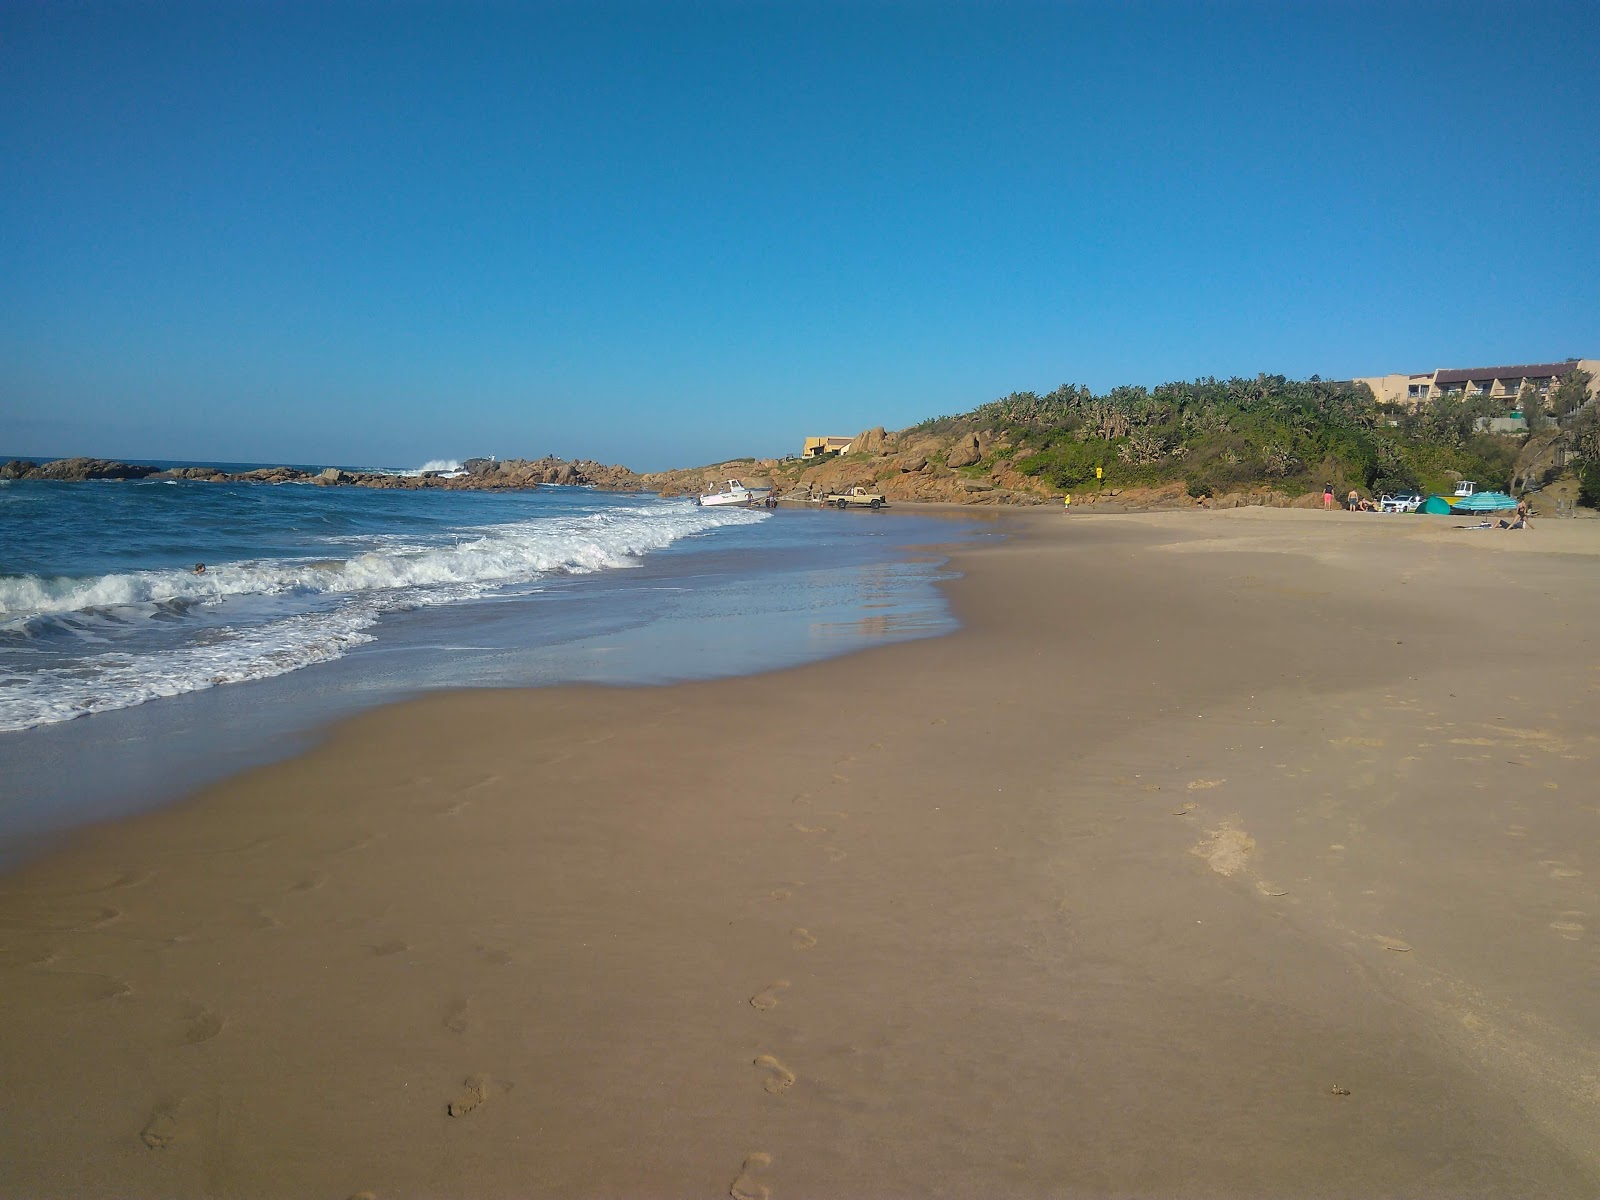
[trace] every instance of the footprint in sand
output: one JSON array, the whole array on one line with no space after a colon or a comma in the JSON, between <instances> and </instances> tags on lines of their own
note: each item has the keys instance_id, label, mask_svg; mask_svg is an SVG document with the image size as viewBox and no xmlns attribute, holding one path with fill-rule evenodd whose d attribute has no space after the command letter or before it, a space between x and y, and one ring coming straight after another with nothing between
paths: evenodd
<instances>
[{"instance_id":1,"label":"footprint in sand","mask_svg":"<svg viewBox=\"0 0 1600 1200\"><path fill-rule=\"evenodd\" d=\"M807 834L821 834L829 832L828 827L807 825L793 821L791 828L799 832Z\"/></svg>"},{"instance_id":2,"label":"footprint in sand","mask_svg":"<svg viewBox=\"0 0 1600 1200\"><path fill-rule=\"evenodd\" d=\"M1226 782L1226 780L1220 779L1197 779L1189 782L1186 786L1188 790L1206 790L1215 788Z\"/></svg>"},{"instance_id":3,"label":"footprint in sand","mask_svg":"<svg viewBox=\"0 0 1600 1200\"><path fill-rule=\"evenodd\" d=\"M244 922L249 927L260 930L271 930L284 928L283 922L269 910L259 905L252 905L247 907Z\"/></svg>"},{"instance_id":4,"label":"footprint in sand","mask_svg":"<svg viewBox=\"0 0 1600 1200\"><path fill-rule=\"evenodd\" d=\"M312 871L295 883L287 890L291 893L301 893L316 890L327 882L327 875L320 871Z\"/></svg>"},{"instance_id":5,"label":"footprint in sand","mask_svg":"<svg viewBox=\"0 0 1600 1200\"><path fill-rule=\"evenodd\" d=\"M754 1065L771 1073L763 1082L764 1089L770 1094L781 1095L788 1091L797 1080L797 1076L772 1055L763 1054L753 1060Z\"/></svg>"},{"instance_id":6,"label":"footprint in sand","mask_svg":"<svg viewBox=\"0 0 1600 1200\"><path fill-rule=\"evenodd\" d=\"M98 973L41 970L31 976L26 990L30 1004L43 1008L61 1009L110 1000L130 993L132 989L128 983L118 978Z\"/></svg>"},{"instance_id":7,"label":"footprint in sand","mask_svg":"<svg viewBox=\"0 0 1600 1200\"><path fill-rule=\"evenodd\" d=\"M742 1164L740 1173L730 1186L729 1193L735 1200L769 1200L771 1190L754 1178L755 1173L771 1166L772 1156L764 1152L756 1151L748 1155Z\"/></svg>"},{"instance_id":8,"label":"footprint in sand","mask_svg":"<svg viewBox=\"0 0 1600 1200\"><path fill-rule=\"evenodd\" d=\"M180 1130L175 1114L171 1109L161 1108L154 1112L140 1133L141 1139L148 1148L154 1150L164 1149L176 1139Z\"/></svg>"},{"instance_id":9,"label":"footprint in sand","mask_svg":"<svg viewBox=\"0 0 1600 1200\"><path fill-rule=\"evenodd\" d=\"M446 1104L447 1114L452 1117L461 1117L469 1114L484 1104L490 1096L491 1086L489 1078L484 1075L473 1075L467 1077Z\"/></svg>"},{"instance_id":10,"label":"footprint in sand","mask_svg":"<svg viewBox=\"0 0 1600 1200\"><path fill-rule=\"evenodd\" d=\"M1528 830L1522 825L1513 824L1508 826L1505 832L1506 837L1519 839L1528 837Z\"/></svg>"},{"instance_id":11,"label":"footprint in sand","mask_svg":"<svg viewBox=\"0 0 1600 1200\"><path fill-rule=\"evenodd\" d=\"M1557 932L1565 939L1571 941L1581 940L1585 936L1586 928L1580 919L1588 915L1583 911L1569 910L1559 914L1558 919L1550 923L1549 927Z\"/></svg>"},{"instance_id":12,"label":"footprint in sand","mask_svg":"<svg viewBox=\"0 0 1600 1200\"><path fill-rule=\"evenodd\" d=\"M1557 860L1543 860L1538 864L1547 870L1549 877L1553 879L1565 879L1578 877L1583 874L1582 870Z\"/></svg>"},{"instance_id":13,"label":"footprint in sand","mask_svg":"<svg viewBox=\"0 0 1600 1200\"><path fill-rule=\"evenodd\" d=\"M808 950L816 945L818 939L803 927L797 927L790 930L793 950L801 951Z\"/></svg>"},{"instance_id":14,"label":"footprint in sand","mask_svg":"<svg viewBox=\"0 0 1600 1200\"><path fill-rule=\"evenodd\" d=\"M442 1023L444 1028L452 1033L461 1034L468 1029L468 1001L462 997L452 1001L446 1011L445 1017Z\"/></svg>"},{"instance_id":15,"label":"footprint in sand","mask_svg":"<svg viewBox=\"0 0 1600 1200\"><path fill-rule=\"evenodd\" d=\"M85 896L137 887L149 881L156 873L152 870L138 870L119 873L107 882L74 890L63 894L78 896Z\"/></svg>"},{"instance_id":16,"label":"footprint in sand","mask_svg":"<svg viewBox=\"0 0 1600 1200\"><path fill-rule=\"evenodd\" d=\"M750 997L748 1004L760 1011L767 1011L776 1007L779 1002L778 994L792 986L788 980L779 980L770 984L765 988Z\"/></svg>"},{"instance_id":17,"label":"footprint in sand","mask_svg":"<svg viewBox=\"0 0 1600 1200\"><path fill-rule=\"evenodd\" d=\"M1244 868L1256 846L1255 839L1242 830L1223 825L1220 829L1208 831L1207 839L1191 849L1192 853L1204 859L1214 872L1226 876L1232 876Z\"/></svg>"},{"instance_id":18,"label":"footprint in sand","mask_svg":"<svg viewBox=\"0 0 1600 1200\"><path fill-rule=\"evenodd\" d=\"M25 910L14 914L0 914L0 928L7 927L29 930L44 930L64 932L87 932L104 926L121 918L122 911L114 907L97 907L89 909L70 909L46 910L31 914Z\"/></svg>"},{"instance_id":19,"label":"footprint in sand","mask_svg":"<svg viewBox=\"0 0 1600 1200\"><path fill-rule=\"evenodd\" d=\"M825 853L831 862L837 863L842 861L848 857L848 852L836 846L829 846L823 848Z\"/></svg>"},{"instance_id":20,"label":"footprint in sand","mask_svg":"<svg viewBox=\"0 0 1600 1200\"><path fill-rule=\"evenodd\" d=\"M480 946L475 948L489 966L504 966L512 962L513 957L510 952L502 949Z\"/></svg>"},{"instance_id":21,"label":"footprint in sand","mask_svg":"<svg viewBox=\"0 0 1600 1200\"><path fill-rule=\"evenodd\" d=\"M1402 940L1386 936L1378 936L1374 940L1386 950L1398 953L1410 953L1413 949L1411 945Z\"/></svg>"},{"instance_id":22,"label":"footprint in sand","mask_svg":"<svg viewBox=\"0 0 1600 1200\"><path fill-rule=\"evenodd\" d=\"M224 1018L208 1007L201 1005L195 1005L190 1008L186 1016L183 1040L185 1044L195 1045L211 1040L221 1032L225 1024Z\"/></svg>"},{"instance_id":23,"label":"footprint in sand","mask_svg":"<svg viewBox=\"0 0 1600 1200\"><path fill-rule=\"evenodd\" d=\"M407 951L411 948L409 944L400 940L389 940L372 947L372 955L380 957L389 956Z\"/></svg>"}]
</instances>

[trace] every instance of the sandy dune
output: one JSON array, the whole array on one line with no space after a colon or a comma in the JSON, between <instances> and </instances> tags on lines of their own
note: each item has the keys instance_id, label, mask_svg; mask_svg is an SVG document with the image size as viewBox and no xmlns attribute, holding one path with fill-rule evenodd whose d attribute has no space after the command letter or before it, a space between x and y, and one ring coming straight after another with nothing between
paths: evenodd
<instances>
[{"instance_id":1,"label":"sandy dune","mask_svg":"<svg viewBox=\"0 0 1600 1200\"><path fill-rule=\"evenodd\" d=\"M957 550L959 633L762 677L659 689L454 693L353 719L307 757L250 774L157 814L94 830L0 885L0 1190L7 1196L413 1197L1592 1196L1600 1193L1600 862L1600 634L1600 522L1544 523L1529 533L1458 531L1447 521L1243 509L1133 517L1029 511L996 518L1013 535Z\"/></svg>"}]
</instances>

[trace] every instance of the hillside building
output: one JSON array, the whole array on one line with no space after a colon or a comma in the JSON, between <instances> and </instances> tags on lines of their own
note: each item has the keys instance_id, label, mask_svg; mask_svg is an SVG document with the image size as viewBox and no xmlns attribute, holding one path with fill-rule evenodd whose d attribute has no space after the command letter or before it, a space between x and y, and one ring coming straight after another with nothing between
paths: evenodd
<instances>
[{"instance_id":1,"label":"hillside building","mask_svg":"<svg viewBox=\"0 0 1600 1200\"><path fill-rule=\"evenodd\" d=\"M802 458L808 459L834 453L848 453L854 439L850 437L840 437L821 436L805 438Z\"/></svg>"},{"instance_id":2,"label":"hillside building","mask_svg":"<svg viewBox=\"0 0 1600 1200\"><path fill-rule=\"evenodd\" d=\"M1531 384L1539 396L1546 397L1560 379L1575 369L1581 369L1591 374L1590 395L1600 394L1600 360L1574 359L1553 363L1523 364L1491 367L1437 369L1425 374L1399 374L1357 378L1352 382L1368 384L1379 402L1415 407L1441 395L1477 396L1482 395L1515 399L1525 384Z\"/></svg>"}]
</instances>

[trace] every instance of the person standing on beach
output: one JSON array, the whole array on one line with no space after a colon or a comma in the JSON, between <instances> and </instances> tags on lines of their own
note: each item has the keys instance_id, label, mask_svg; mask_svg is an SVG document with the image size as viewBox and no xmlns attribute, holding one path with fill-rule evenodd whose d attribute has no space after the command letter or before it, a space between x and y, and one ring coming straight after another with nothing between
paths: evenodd
<instances>
[{"instance_id":1,"label":"person standing on beach","mask_svg":"<svg viewBox=\"0 0 1600 1200\"><path fill-rule=\"evenodd\" d=\"M1323 497L1324 510L1331 510L1334 503L1334 495L1331 483L1325 483Z\"/></svg>"},{"instance_id":2,"label":"person standing on beach","mask_svg":"<svg viewBox=\"0 0 1600 1200\"><path fill-rule=\"evenodd\" d=\"M1360 498L1357 489L1352 487L1349 492L1347 498L1347 510L1357 512Z\"/></svg>"}]
</instances>

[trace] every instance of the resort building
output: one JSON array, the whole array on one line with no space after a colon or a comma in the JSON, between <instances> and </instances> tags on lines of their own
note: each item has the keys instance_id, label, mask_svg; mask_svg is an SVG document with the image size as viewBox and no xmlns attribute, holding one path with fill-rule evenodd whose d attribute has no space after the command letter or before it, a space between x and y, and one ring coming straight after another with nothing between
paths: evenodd
<instances>
[{"instance_id":1,"label":"resort building","mask_svg":"<svg viewBox=\"0 0 1600 1200\"><path fill-rule=\"evenodd\" d=\"M1483 395L1515 399L1525 384L1530 384L1540 396L1547 397L1551 388L1574 369L1582 369L1591 375L1590 395L1600 394L1600 360L1570 359L1562 362L1459 369L1439 369L1423 374L1399 374L1357 378L1352 382L1368 384L1379 402L1413 407L1442 395L1476 396Z\"/></svg>"},{"instance_id":2,"label":"resort building","mask_svg":"<svg viewBox=\"0 0 1600 1200\"><path fill-rule=\"evenodd\" d=\"M854 439L850 437L809 437L805 439L802 457L807 459L835 453L847 453Z\"/></svg>"}]
</instances>

